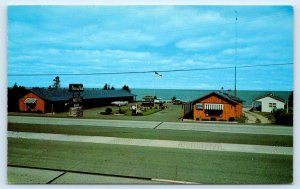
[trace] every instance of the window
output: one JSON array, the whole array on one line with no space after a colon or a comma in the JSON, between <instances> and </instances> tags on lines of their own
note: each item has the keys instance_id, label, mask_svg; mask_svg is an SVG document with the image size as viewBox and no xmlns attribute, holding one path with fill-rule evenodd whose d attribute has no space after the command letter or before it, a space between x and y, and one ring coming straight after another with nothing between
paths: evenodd
<instances>
[{"instance_id":1,"label":"window","mask_svg":"<svg viewBox=\"0 0 300 189\"><path fill-rule=\"evenodd\" d=\"M26 104L28 109L35 109L36 107L36 103L28 103Z\"/></svg>"},{"instance_id":2,"label":"window","mask_svg":"<svg viewBox=\"0 0 300 189\"><path fill-rule=\"evenodd\" d=\"M222 112L224 111L220 110L205 110L206 116L208 117L209 116L213 116L222 117Z\"/></svg>"},{"instance_id":3,"label":"window","mask_svg":"<svg viewBox=\"0 0 300 189\"><path fill-rule=\"evenodd\" d=\"M273 107L271 102L270 104L269 102L269 107L272 108Z\"/></svg>"},{"instance_id":4,"label":"window","mask_svg":"<svg viewBox=\"0 0 300 189\"><path fill-rule=\"evenodd\" d=\"M276 103L273 103L273 108L276 108Z\"/></svg>"}]
</instances>

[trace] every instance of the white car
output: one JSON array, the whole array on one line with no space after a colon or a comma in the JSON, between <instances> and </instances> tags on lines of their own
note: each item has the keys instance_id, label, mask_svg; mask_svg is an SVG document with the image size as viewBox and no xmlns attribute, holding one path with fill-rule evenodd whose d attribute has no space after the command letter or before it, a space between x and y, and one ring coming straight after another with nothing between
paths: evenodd
<instances>
[{"instance_id":1,"label":"white car","mask_svg":"<svg viewBox=\"0 0 300 189\"><path fill-rule=\"evenodd\" d=\"M161 103L165 103L165 99L164 101L162 98L158 98L154 100L154 103L159 103L157 104Z\"/></svg>"}]
</instances>

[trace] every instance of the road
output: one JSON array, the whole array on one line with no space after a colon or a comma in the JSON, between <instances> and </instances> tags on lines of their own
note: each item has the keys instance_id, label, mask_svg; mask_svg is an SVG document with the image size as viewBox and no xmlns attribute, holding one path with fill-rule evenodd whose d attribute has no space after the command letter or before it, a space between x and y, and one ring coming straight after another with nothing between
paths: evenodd
<instances>
[{"instance_id":1,"label":"road","mask_svg":"<svg viewBox=\"0 0 300 189\"><path fill-rule=\"evenodd\" d=\"M8 182L13 184L36 183L87 183L91 184L108 183L183 183L228 184L266 184L293 183L293 147L240 144L205 142L197 142L174 140L169 140L92 136L24 132L18 132L8 131L8 156L7 160L8 170ZM293 128L289 127L275 126L228 124L182 123L169 122L135 121L63 118L8 116L8 123L27 123L29 127L34 124L54 126L60 125L71 128L75 125L82 126L140 128L147 128L154 132L158 129L221 132L215 134L232 133L266 134L273 138L275 134L279 137L289 137L293 135Z\"/></svg>"},{"instance_id":2,"label":"road","mask_svg":"<svg viewBox=\"0 0 300 189\"><path fill-rule=\"evenodd\" d=\"M234 144L219 143L199 142L179 141L165 140L143 139L121 138L114 137L92 136L83 136L73 135L57 134L41 133L19 132L8 131L8 138L26 139L43 140L47 140L67 142L78 142L89 143L104 144L123 145L127 145L148 147L171 148L181 149L202 150L216 151L227 152L242 152L251 153L268 154L289 155L293 155L293 148L291 147L272 146L258 145Z\"/></svg>"},{"instance_id":3,"label":"road","mask_svg":"<svg viewBox=\"0 0 300 189\"><path fill-rule=\"evenodd\" d=\"M182 130L190 130L199 131L214 132L237 133L257 134L278 135L284 135L293 136L293 127L275 126L256 125L236 124L235 123L229 124L223 124L215 123L217 124L199 123L188 123L184 122L180 123L176 122L166 122L144 121L106 120L94 119L63 118L36 117L14 116L8 116L8 122L13 123L43 124L52 125L64 125L68 126L77 125L99 126L112 127L125 127L138 128L159 129Z\"/></svg>"}]
</instances>

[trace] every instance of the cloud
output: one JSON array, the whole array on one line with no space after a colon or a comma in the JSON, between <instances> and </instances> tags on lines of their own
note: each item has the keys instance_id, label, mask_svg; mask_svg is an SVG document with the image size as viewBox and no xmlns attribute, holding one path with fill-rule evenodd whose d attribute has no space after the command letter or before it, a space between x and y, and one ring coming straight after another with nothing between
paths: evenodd
<instances>
[{"instance_id":1,"label":"cloud","mask_svg":"<svg viewBox=\"0 0 300 189\"><path fill-rule=\"evenodd\" d=\"M74 6L13 6L8 8L8 73L65 73L114 72L160 70L203 68L214 68L234 65L235 41L235 20L234 10L238 10L239 14L238 27L238 62L243 65L292 61L293 55L293 9L282 6L275 7L263 6L239 6L235 7L229 6ZM210 86L215 87L231 83L232 69L225 72L219 71L193 72L167 73L162 80L161 87L188 88L198 87L205 88ZM150 88L154 87L151 80L152 74L146 76L138 75L128 75L109 77L96 76L92 77L79 76L75 78L69 77L62 77L66 83L79 79L89 83L114 81L113 85L118 87L118 82L130 83L134 87L143 87ZM14 77L9 77L9 84L16 82L31 86L36 84L33 78L26 80ZM258 75L254 72L243 72L246 76L264 80L263 76ZM292 70L284 69L288 73L282 80L292 83ZM47 86L52 78L40 78L38 84ZM275 77L283 70L276 67L274 72L270 72L270 77ZM270 87L277 88L280 87L270 83ZM255 88L254 84L249 88ZM293 85L288 85L291 89Z\"/></svg>"}]
</instances>

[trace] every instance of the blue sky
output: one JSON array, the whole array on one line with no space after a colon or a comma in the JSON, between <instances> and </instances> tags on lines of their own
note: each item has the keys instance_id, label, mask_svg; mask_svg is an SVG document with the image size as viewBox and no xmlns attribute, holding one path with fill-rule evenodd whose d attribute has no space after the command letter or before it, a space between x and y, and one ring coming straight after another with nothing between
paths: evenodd
<instances>
[{"instance_id":1,"label":"blue sky","mask_svg":"<svg viewBox=\"0 0 300 189\"><path fill-rule=\"evenodd\" d=\"M234 69L162 73L162 77L155 77L154 73L140 74L110 75L80 75L72 76L60 75L58 73L93 73L183 69L214 68L234 66L235 62L235 9L238 13L237 32L237 66L250 65L286 63L293 63L293 8L288 6L8 6L8 85L11 86L15 83L29 87L48 87L55 76L39 76L33 75L43 73L56 74L60 76L62 86L67 87L69 83L83 83L85 87L92 87L101 88L106 82L118 88L126 84L134 88L205 89L234 88ZM293 65L244 68L237 68L237 88L243 90L293 90ZM13 74L32 74L32 76L22 77L13 76Z\"/></svg>"}]
</instances>

